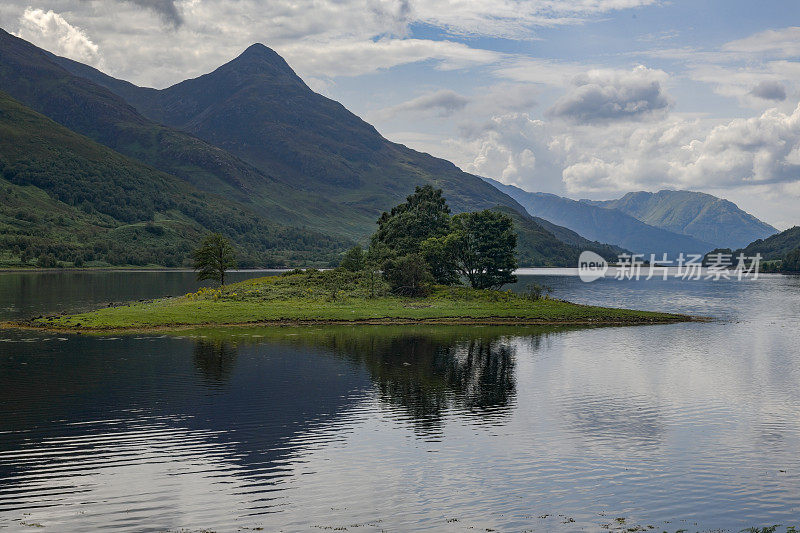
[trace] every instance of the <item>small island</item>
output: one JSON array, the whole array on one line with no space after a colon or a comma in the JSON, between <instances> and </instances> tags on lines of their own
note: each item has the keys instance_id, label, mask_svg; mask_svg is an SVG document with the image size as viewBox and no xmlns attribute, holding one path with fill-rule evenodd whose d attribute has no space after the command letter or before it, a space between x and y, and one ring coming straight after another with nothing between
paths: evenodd
<instances>
[{"instance_id":1,"label":"small island","mask_svg":"<svg viewBox=\"0 0 800 533\"><path fill-rule=\"evenodd\" d=\"M381 276L365 271L353 272L340 268L332 270L290 271L280 275L257 278L216 288L206 288L183 296L109 307L76 315L40 318L27 322L25 326L73 332L175 329L190 326L356 324L449 324L512 325L549 324L558 325L622 325L668 323L692 320L690 316L580 305L549 298L536 288L524 294L467 287L434 286L428 295L415 297L394 295Z\"/></svg>"},{"instance_id":2,"label":"small island","mask_svg":"<svg viewBox=\"0 0 800 533\"><path fill-rule=\"evenodd\" d=\"M236 250L222 234L209 234L193 254L199 280L210 280L219 284L218 288L205 288L183 296L109 307L77 315L37 318L23 325L61 331L151 330L198 326L341 324L411 324L422 323L495 325L609 325L665 323L692 320L684 315L587 306L550 298L547 289L535 284L520 294L501 288L518 281L513 271L518 267L516 255L517 239L513 219L504 212L490 209L452 215L441 190L424 185L377 220L378 227L366 252L358 245L345 252L339 266L330 270L300 269L226 285L226 271L236 265Z\"/></svg>"}]
</instances>

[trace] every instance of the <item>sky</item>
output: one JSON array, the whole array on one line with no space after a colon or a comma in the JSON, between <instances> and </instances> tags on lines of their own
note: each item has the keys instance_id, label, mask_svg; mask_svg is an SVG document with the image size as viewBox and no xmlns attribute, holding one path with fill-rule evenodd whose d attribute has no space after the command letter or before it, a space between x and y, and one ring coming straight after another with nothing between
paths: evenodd
<instances>
[{"instance_id":1,"label":"sky","mask_svg":"<svg viewBox=\"0 0 800 533\"><path fill-rule=\"evenodd\" d=\"M610 199L635 190L685 189L711 193L728 199L780 229L800 224L800 1L736 0L349 0L5 0L0 7L0 27L50 51L94 66L113 76L141 85L161 88L210 71L235 57L255 41L277 50L313 89L338 101L369 122L387 138L452 161L464 170L533 191L549 192L572 198Z\"/></svg>"}]
</instances>

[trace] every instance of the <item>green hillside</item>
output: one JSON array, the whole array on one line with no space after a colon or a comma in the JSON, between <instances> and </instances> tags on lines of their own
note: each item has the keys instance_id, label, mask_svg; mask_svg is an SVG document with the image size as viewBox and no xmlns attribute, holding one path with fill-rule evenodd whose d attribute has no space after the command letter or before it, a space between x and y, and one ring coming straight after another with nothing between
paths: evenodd
<instances>
[{"instance_id":1,"label":"green hillside","mask_svg":"<svg viewBox=\"0 0 800 533\"><path fill-rule=\"evenodd\" d=\"M182 264L199 237L208 230L223 232L244 250L243 264L266 266L312 262L325 263L334 259L347 242L317 233L274 224L223 198L199 191L183 181L123 156L65 128L0 92L0 249L4 251L0 259L7 265L19 265L22 258L28 265L55 266L59 263L130 265L158 264L174 267Z\"/></svg>"},{"instance_id":2,"label":"green hillside","mask_svg":"<svg viewBox=\"0 0 800 533\"><path fill-rule=\"evenodd\" d=\"M120 97L104 87L82 77L74 75L55 62L56 57L0 29L0 88L30 108L77 132L132 158L182 179L200 190L218 194L239 202L268 219L300 227L326 227L325 221L338 220L333 226L338 234L360 235L361 225L355 230L347 217L341 217L341 208L320 195L310 192L302 192L262 172L226 151L184 132L164 126L144 117Z\"/></svg>"},{"instance_id":3,"label":"green hillside","mask_svg":"<svg viewBox=\"0 0 800 533\"><path fill-rule=\"evenodd\" d=\"M743 253L747 256L753 256L757 253L760 253L763 259L768 261L777 260L782 260L786 255L800 247L800 226L796 226L764 239L759 239L742 248L735 251L736 254Z\"/></svg>"}]
</instances>

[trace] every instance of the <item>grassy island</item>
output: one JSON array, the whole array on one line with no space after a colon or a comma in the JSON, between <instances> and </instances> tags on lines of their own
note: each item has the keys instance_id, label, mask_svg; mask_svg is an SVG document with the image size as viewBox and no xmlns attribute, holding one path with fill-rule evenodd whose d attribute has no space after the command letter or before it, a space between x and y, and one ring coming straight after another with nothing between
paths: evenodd
<instances>
[{"instance_id":1,"label":"grassy island","mask_svg":"<svg viewBox=\"0 0 800 533\"><path fill-rule=\"evenodd\" d=\"M32 321L27 325L49 329L73 331L112 330L143 330L205 325L357 323L374 324L437 323L460 324L581 324L592 325L665 323L691 320L688 316L653 312L586 306L548 298L535 293L519 295L509 291L481 290L458 286L433 286L425 297L405 297L394 295L381 277L371 272L353 272L337 269L326 271L292 271L282 275L263 277L216 288L207 288L182 296L108 307L81 314L40 318Z\"/></svg>"}]
</instances>

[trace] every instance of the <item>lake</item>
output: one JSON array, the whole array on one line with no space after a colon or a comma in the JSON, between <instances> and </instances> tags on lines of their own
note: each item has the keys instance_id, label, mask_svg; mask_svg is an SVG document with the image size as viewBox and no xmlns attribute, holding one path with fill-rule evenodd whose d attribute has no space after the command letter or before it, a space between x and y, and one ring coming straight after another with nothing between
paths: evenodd
<instances>
[{"instance_id":1,"label":"lake","mask_svg":"<svg viewBox=\"0 0 800 533\"><path fill-rule=\"evenodd\" d=\"M751 281L601 280L585 284L568 271L524 270L515 291L535 282L552 286L554 297L585 303L713 316L710 322L612 328L373 326L352 327L196 329L165 335L88 336L0 330L0 531L29 531L42 525L45 531L321 531L496 530L500 531L725 530L779 524L800 526L800 278L768 274ZM0 320L79 310L119 301L185 293L197 289L191 272L62 272L58 273L0 273ZM232 275L234 281L264 273L240 272Z\"/></svg>"}]
</instances>

